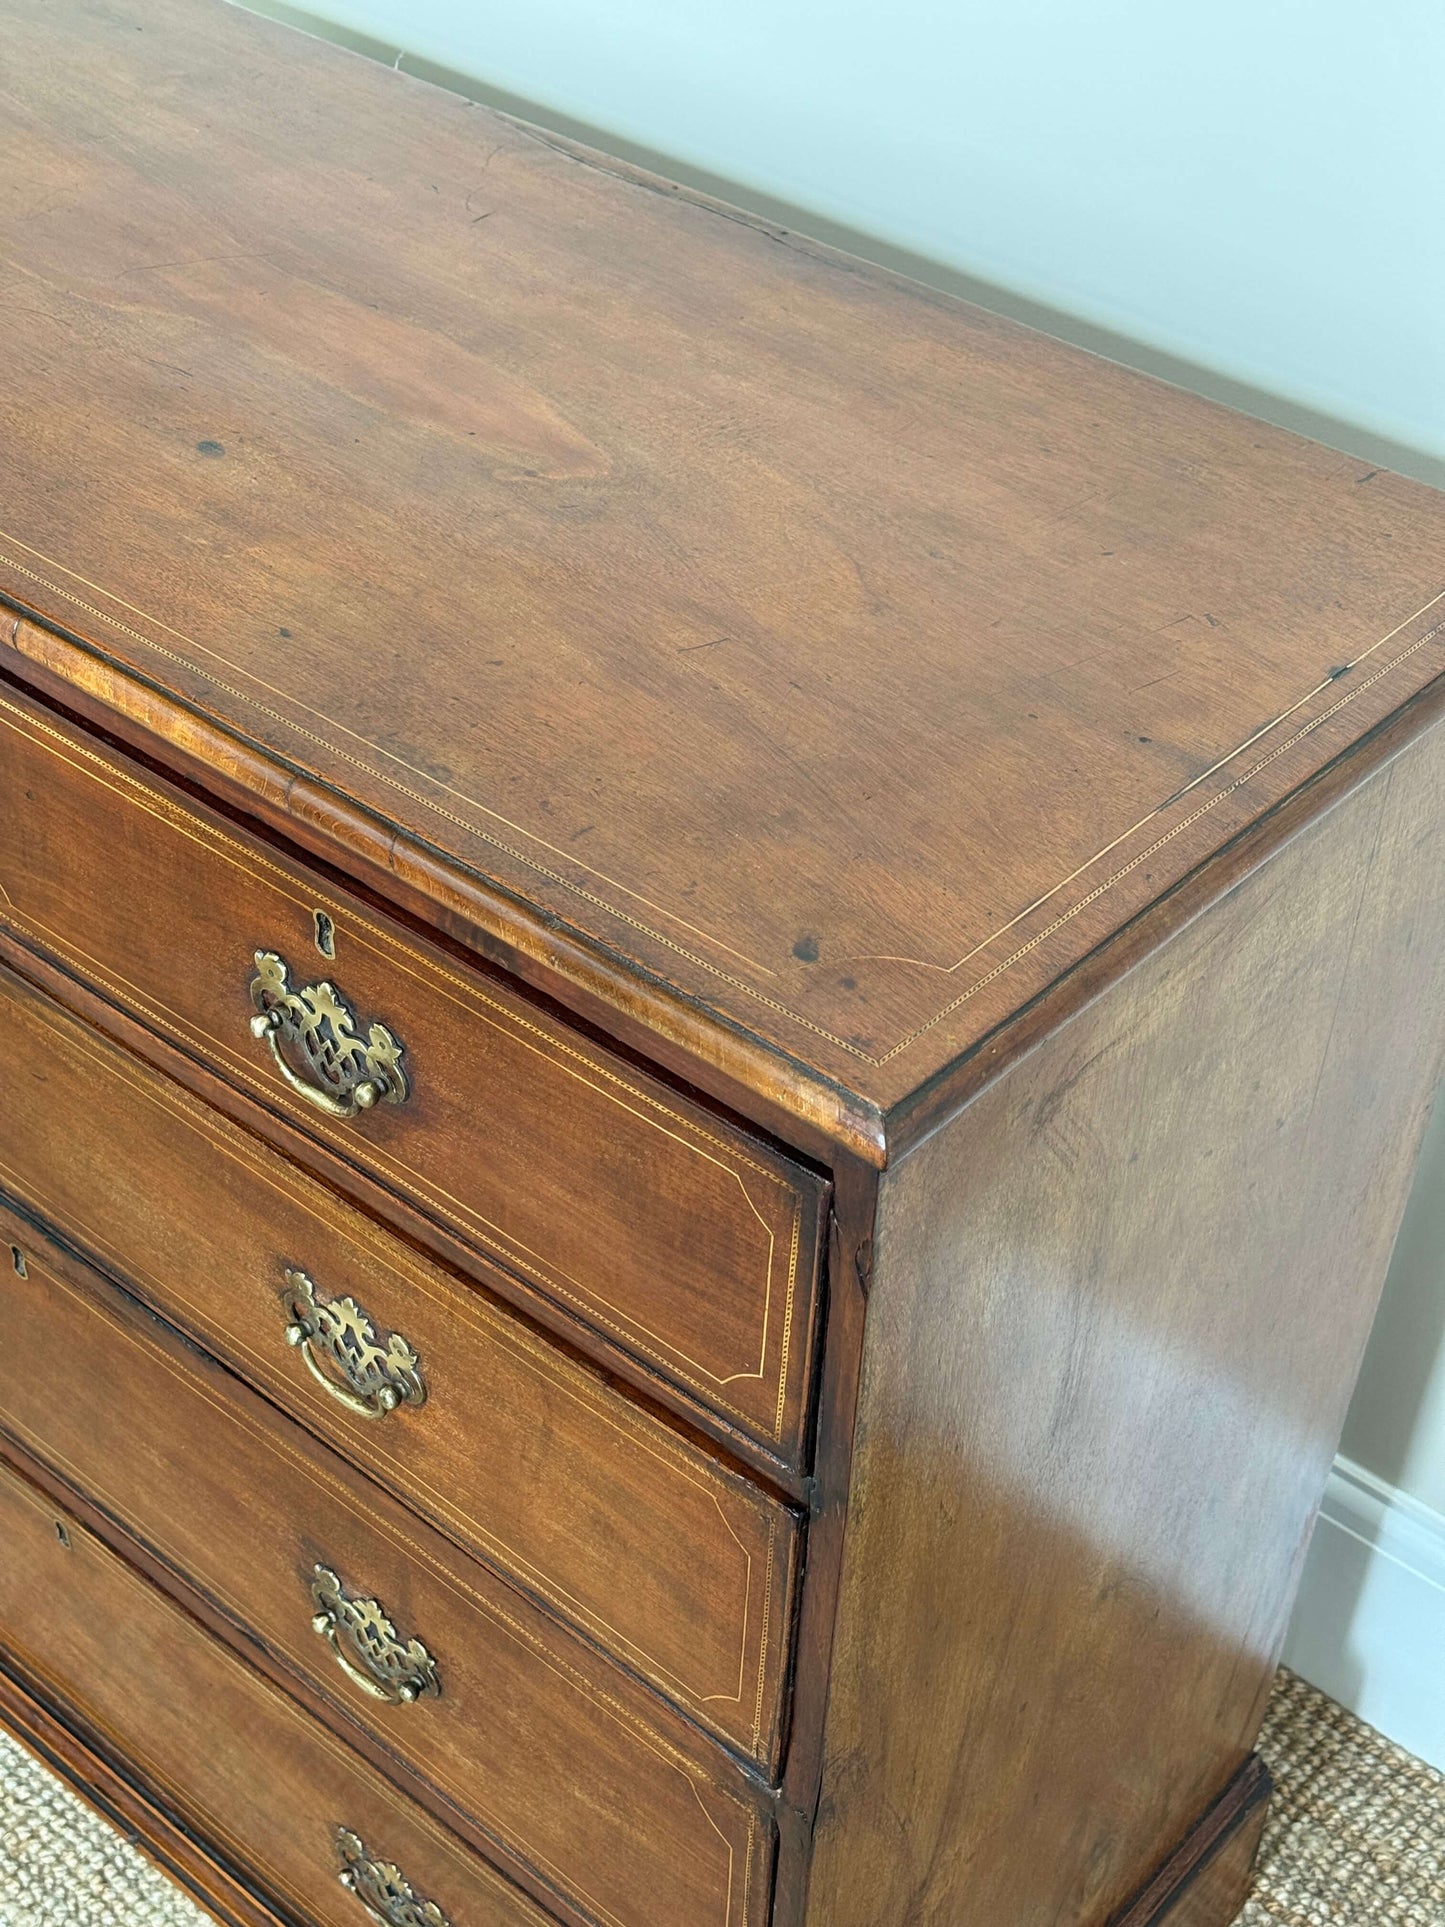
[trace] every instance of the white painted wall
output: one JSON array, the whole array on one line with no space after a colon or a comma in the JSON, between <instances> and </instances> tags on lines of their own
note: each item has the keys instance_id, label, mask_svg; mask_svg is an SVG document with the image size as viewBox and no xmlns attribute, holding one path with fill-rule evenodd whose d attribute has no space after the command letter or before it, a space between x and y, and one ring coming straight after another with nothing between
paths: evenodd
<instances>
[{"instance_id":1,"label":"white painted wall","mask_svg":"<svg viewBox=\"0 0 1445 1927\"><path fill-rule=\"evenodd\" d=\"M1445 1391L1445 1106L1438 1101L1392 1262L1384 1299L1346 1427L1343 1447L1311 1549L1286 1653L1289 1664L1409 1749L1445 1769Z\"/></svg>"},{"instance_id":2,"label":"white painted wall","mask_svg":"<svg viewBox=\"0 0 1445 1927\"><path fill-rule=\"evenodd\" d=\"M618 147L651 150L671 172L704 171L737 200L791 205L800 225L897 262L991 300L1069 335L1133 361L1354 450L1445 484L1445 151L1439 106L1445 79L1445 6L1430 0L1226 0L1184 8L1147 0L608 0L308 0L310 14L415 70L434 62L472 92L533 102L532 118L581 122ZM1407 1745L1445 1767L1445 1180L1445 1104L1432 1130L1306 1578L1289 1650L1293 1664ZM250 0L261 10L297 18L283 0Z\"/></svg>"}]
</instances>

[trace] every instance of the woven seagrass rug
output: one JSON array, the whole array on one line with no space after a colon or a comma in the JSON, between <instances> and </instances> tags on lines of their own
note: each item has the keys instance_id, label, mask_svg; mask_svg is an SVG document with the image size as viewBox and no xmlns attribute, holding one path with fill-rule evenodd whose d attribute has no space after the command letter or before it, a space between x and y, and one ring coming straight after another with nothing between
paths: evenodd
<instances>
[{"instance_id":1,"label":"woven seagrass rug","mask_svg":"<svg viewBox=\"0 0 1445 1927\"><path fill-rule=\"evenodd\" d=\"M1256 1892L1238 1927L1445 1927L1445 1776L1419 1762L1292 1675L1281 1673L1261 1743L1279 1787L1264 1845ZM0 1731L0 1927L207 1927L206 1917L129 1843L6 1734Z\"/></svg>"},{"instance_id":2,"label":"woven seagrass rug","mask_svg":"<svg viewBox=\"0 0 1445 1927\"><path fill-rule=\"evenodd\" d=\"M1407 1753L1292 1674L1280 1672L1260 1744L1277 1783L1263 1844L1255 1892L1240 1918L1239 1927L1445 1927L1445 1776Z\"/></svg>"}]
</instances>

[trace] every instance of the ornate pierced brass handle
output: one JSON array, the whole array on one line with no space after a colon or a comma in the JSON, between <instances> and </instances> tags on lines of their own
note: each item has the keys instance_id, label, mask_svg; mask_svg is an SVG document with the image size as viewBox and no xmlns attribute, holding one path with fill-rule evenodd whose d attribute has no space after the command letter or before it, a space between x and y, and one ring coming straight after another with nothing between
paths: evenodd
<instances>
[{"instance_id":1,"label":"ornate pierced brass handle","mask_svg":"<svg viewBox=\"0 0 1445 1927\"><path fill-rule=\"evenodd\" d=\"M339 1577L330 1568L315 1566L310 1593L316 1609L312 1622L313 1631L326 1639L338 1664L353 1682L372 1697L397 1705L441 1693L435 1661L418 1638L404 1642L376 1599L348 1596Z\"/></svg>"},{"instance_id":2,"label":"ornate pierced brass handle","mask_svg":"<svg viewBox=\"0 0 1445 1927\"><path fill-rule=\"evenodd\" d=\"M372 1857L359 1837L346 1828L335 1828L336 1847L341 1861L340 1883L356 1896L371 1917L387 1927L451 1927L446 1917L435 1903L418 1896L395 1864Z\"/></svg>"},{"instance_id":3,"label":"ornate pierced brass handle","mask_svg":"<svg viewBox=\"0 0 1445 1927\"><path fill-rule=\"evenodd\" d=\"M304 1270L286 1269L282 1301L288 1315L286 1341L298 1349L309 1371L326 1392L349 1410L366 1418L384 1417L403 1403L422 1406L427 1394L418 1356L399 1334L381 1335L363 1308L352 1297L320 1300L314 1283Z\"/></svg>"},{"instance_id":4,"label":"ornate pierced brass handle","mask_svg":"<svg viewBox=\"0 0 1445 1927\"><path fill-rule=\"evenodd\" d=\"M357 1018L329 980L292 989L287 964L275 952L257 951L250 991L257 1013L251 1020L252 1035L268 1044L280 1075L293 1091L329 1116L348 1120L384 1101L399 1105L407 1100L410 1091L402 1064L403 1048L384 1025L373 1022L363 1039ZM288 1052L301 1061L301 1070L288 1061Z\"/></svg>"}]
</instances>

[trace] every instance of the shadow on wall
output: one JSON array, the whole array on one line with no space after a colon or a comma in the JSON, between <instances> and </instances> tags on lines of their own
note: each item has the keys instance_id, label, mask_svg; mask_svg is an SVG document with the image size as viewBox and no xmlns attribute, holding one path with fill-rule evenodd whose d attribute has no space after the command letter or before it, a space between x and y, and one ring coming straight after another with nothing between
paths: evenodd
<instances>
[{"instance_id":1,"label":"shadow on wall","mask_svg":"<svg viewBox=\"0 0 1445 1927\"><path fill-rule=\"evenodd\" d=\"M1399 1487L1440 1515L1445 1515L1445 1092L1437 1100L1393 1258L1381 1313L1371 1339L1342 1442L1345 1454L1391 1486Z\"/></svg>"}]
</instances>

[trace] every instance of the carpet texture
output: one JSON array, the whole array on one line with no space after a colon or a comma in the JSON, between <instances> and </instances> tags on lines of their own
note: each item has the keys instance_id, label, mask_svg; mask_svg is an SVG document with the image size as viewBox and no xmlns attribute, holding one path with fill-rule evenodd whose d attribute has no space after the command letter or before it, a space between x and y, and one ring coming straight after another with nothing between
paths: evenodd
<instances>
[{"instance_id":1,"label":"carpet texture","mask_svg":"<svg viewBox=\"0 0 1445 1927\"><path fill-rule=\"evenodd\" d=\"M6 1732L0 1729L0 1922L5 1927L215 1927L175 1884Z\"/></svg>"},{"instance_id":2,"label":"carpet texture","mask_svg":"<svg viewBox=\"0 0 1445 1927\"><path fill-rule=\"evenodd\" d=\"M1266 1834L1257 1887L1237 1927L1441 1927L1445 1920L1445 1777L1417 1761L1295 1677L1281 1673L1260 1745L1277 1779L1277 1795ZM209 1918L120 1835L14 1741L0 1731L0 1927L205 1927Z\"/></svg>"},{"instance_id":3,"label":"carpet texture","mask_svg":"<svg viewBox=\"0 0 1445 1927\"><path fill-rule=\"evenodd\" d=\"M1445 1922L1445 1776L1403 1751L1295 1676L1281 1671L1259 1745L1275 1777L1276 1792L1262 1847L1255 1892L1240 1918L1239 1927L1441 1927Z\"/></svg>"}]
</instances>

